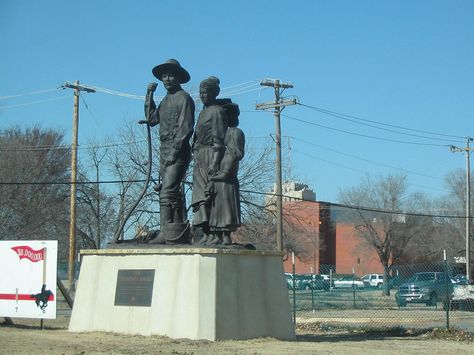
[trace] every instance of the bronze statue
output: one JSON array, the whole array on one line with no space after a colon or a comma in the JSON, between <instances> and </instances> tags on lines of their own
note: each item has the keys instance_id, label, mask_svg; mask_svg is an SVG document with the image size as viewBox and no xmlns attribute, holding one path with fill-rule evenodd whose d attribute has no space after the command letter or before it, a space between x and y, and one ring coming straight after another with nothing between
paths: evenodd
<instances>
[{"instance_id":1,"label":"bronze statue","mask_svg":"<svg viewBox=\"0 0 474 355\"><path fill-rule=\"evenodd\" d=\"M239 162L243 157L244 153L245 138L243 133L238 127L238 117L240 112L238 106L232 103L230 99L216 99L220 91L219 84L219 79L215 77L210 77L200 83L200 97L204 107L200 114L196 125L193 143L194 164L192 206L194 214L193 226L202 233L202 238L194 241L198 244L205 245L232 245L231 234L241 223L239 184L237 177Z\"/></svg>"},{"instance_id":2,"label":"bronze statue","mask_svg":"<svg viewBox=\"0 0 474 355\"><path fill-rule=\"evenodd\" d=\"M219 169L220 163L224 154L225 146L224 144L225 136L228 126L227 117L225 110L217 99L220 91L219 83L219 79L215 77L210 77L201 82L199 91L200 97L204 107L200 113L196 124L193 142L194 167L193 174L193 189L191 205L194 213L194 218L193 223L195 228L201 228L203 235L198 244L219 244L219 238L210 231L209 221L213 199L212 183L210 179Z\"/></svg>"},{"instance_id":3,"label":"bronze statue","mask_svg":"<svg viewBox=\"0 0 474 355\"><path fill-rule=\"evenodd\" d=\"M145 112L148 125L153 126L159 124L160 154L160 183L156 189L160 195L160 234L149 243L163 243L180 244L189 242L188 232L189 228L186 218L184 195L181 186L191 160L191 147L189 141L193 133L195 105L190 95L182 89L181 84L188 82L190 78L189 74L176 59L171 59L153 68L153 75L162 82L167 93L163 99L157 107L153 99L153 94L157 87L157 83L149 83L147 90L147 96L145 102Z\"/></svg>"},{"instance_id":4,"label":"bronze statue","mask_svg":"<svg viewBox=\"0 0 474 355\"><path fill-rule=\"evenodd\" d=\"M233 103L223 105L226 110L228 121L228 128L224 139L225 149L224 155L221 161L219 170L211 177L212 185L211 189L214 196L210 211L209 223L209 227L211 234L215 234L223 245L232 245L231 233L237 229L241 224L241 218L240 197L238 176L239 162L244 156L245 140L245 136L242 130L238 128L240 111L238 105Z\"/></svg>"}]
</instances>

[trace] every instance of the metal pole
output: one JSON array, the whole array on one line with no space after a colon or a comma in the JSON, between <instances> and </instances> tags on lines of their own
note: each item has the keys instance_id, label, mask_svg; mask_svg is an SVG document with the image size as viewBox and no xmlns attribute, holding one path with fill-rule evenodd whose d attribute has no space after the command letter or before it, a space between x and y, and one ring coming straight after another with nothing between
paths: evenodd
<instances>
[{"instance_id":1,"label":"metal pole","mask_svg":"<svg viewBox=\"0 0 474 355\"><path fill-rule=\"evenodd\" d=\"M466 154L466 184L467 190L466 203L466 277L470 283L471 277L471 272L470 249L470 208L470 166L470 148L469 144L472 139L473 138L467 137Z\"/></svg>"},{"instance_id":2,"label":"metal pole","mask_svg":"<svg viewBox=\"0 0 474 355\"><path fill-rule=\"evenodd\" d=\"M98 250L102 247L100 245L101 241L101 231L100 210L100 194L99 173L99 167L97 162L96 171L96 177L97 197L97 221L96 219L97 225L97 231L96 246Z\"/></svg>"},{"instance_id":3,"label":"metal pole","mask_svg":"<svg viewBox=\"0 0 474 355\"><path fill-rule=\"evenodd\" d=\"M444 304L445 305L446 317L446 327L448 331L450 327L449 311L451 306L451 297L449 291L449 283L450 281L448 275L448 265L446 253L445 249L443 253L444 257L445 278L445 282L446 298Z\"/></svg>"},{"instance_id":4,"label":"metal pole","mask_svg":"<svg viewBox=\"0 0 474 355\"><path fill-rule=\"evenodd\" d=\"M352 271L352 281L353 297L353 307L355 310L356 306L356 295L355 278L355 271L353 266Z\"/></svg>"},{"instance_id":5,"label":"metal pole","mask_svg":"<svg viewBox=\"0 0 474 355\"><path fill-rule=\"evenodd\" d=\"M74 290L75 265L76 243L76 203L77 191L76 187L77 175L77 154L78 132L79 106L79 81L75 81L74 98L73 122L72 131L71 158L71 176L70 183L71 181L70 194L70 214L69 237L69 262L68 273L69 289Z\"/></svg>"},{"instance_id":6,"label":"metal pole","mask_svg":"<svg viewBox=\"0 0 474 355\"><path fill-rule=\"evenodd\" d=\"M295 266L295 255L293 251L292 253L292 276L293 300L293 317L294 325L296 328L296 293Z\"/></svg>"},{"instance_id":7,"label":"metal pole","mask_svg":"<svg viewBox=\"0 0 474 355\"><path fill-rule=\"evenodd\" d=\"M313 267L311 267L311 284L310 282L311 288L311 294L312 308L312 312L315 313L314 293L314 292L316 284L316 281L314 273Z\"/></svg>"}]
</instances>

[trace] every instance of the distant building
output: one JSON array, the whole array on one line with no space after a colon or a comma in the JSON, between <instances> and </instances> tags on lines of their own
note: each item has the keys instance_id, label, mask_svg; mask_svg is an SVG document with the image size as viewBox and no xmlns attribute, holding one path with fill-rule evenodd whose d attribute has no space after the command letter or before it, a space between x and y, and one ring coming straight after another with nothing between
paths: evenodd
<instances>
[{"instance_id":1,"label":"distant building","mask_svg":"<svg viewBox=\"0 0 474 355\"><path fill-rule=\"evenodd\" d=\"M290 181L282 184L282 199L283 203L287 202L296 201L316 201L316 195L314 191L307 185L302 183ZM271 208L271 206L276 204L276 195L267 195L265 202L267 207ZM276 194L276 184L274 184L271 193Z\"/></svg>"},{"instance_id":2,"label":"distant building","mask_svg":"<svg viewBox=\"0 0 474 355\"><path fill-rule=\"evenodd\" d=\"M383 269L376 252L365 244L362 239L358 237L354 226L347 217L336 212L332 205L328 203L316 201L316 194L305 184L294 182L287 182L282 186L283 196L283 212L284 220L288 223L284 227L284 233L293 233L285 228L294 228L299 230L299 238L303 244L304 254L300 258L296 257L295 263L296 267L296 273L320 273L327 274L331 270L335 273L354 273L359 276L370 273L382 273ZM285 272L292 272L292 260L291 255L287 255L284 265ZM268 208L273 209L275 205L275 196L270 196L266 201Z\"/></svg>"}]
</instances>

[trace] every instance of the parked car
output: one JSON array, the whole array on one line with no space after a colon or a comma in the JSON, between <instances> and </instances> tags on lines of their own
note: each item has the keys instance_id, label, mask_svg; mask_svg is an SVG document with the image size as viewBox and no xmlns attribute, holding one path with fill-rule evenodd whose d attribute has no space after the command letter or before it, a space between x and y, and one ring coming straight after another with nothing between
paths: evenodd
<instances>
[{"instance_id":1,"label":"parked car","mask_svg":"<svg viewBox=\"0 0 474 355\"><path fill-rule=\"evenodd\" d=\"M400 285L395 297L397 303L399 307L403 307L407 305L407 303L424 303L428 306L435 306L439 300L442 302L445 309L449 303L450 298L453 291L453 284L447 274L443 272L420 272L415 274L406 282Z\"/></svg>"},{"instance_id":2,"label":"parked car","mask_svg":"<svg viewBox=\"0 0 474 355\"><path fill-rule=\"evenodd\" d=\"M330 282L329 277L327 278L324 277L324 275L321 275L313 274L312 277L311 289L317 290L321 290L328 291L330 288Z\"/></svg>"},{"instance_id":3,"label":"parked car","mask_svg":"<svg viewBox=\"0 0 474 355\"><path fill-rule=\"evenodd\" d=\"M467 278L464 274L459 274L455 276L454 275L453 281L455 284L462 285L469 285L469 282Z\"/></svg>"},{"instance_id":4,"label":"parked car","mask_svg":"<svg viewBox=\"0 0 474 355\"><path fill-rule=\"evenodd\" d=\"M296 289L297 282L296 278L293 278L293 274L291 273L285 273L285 277L286 283L288 289L292 289L294 288Z\"/></svg>"},{"instance_id":5,"label":"parked car","mask_svg":"<svg viewBox=\"0 0 474 355\"><path fill-rule=\"evenodd\" d=\"M383 279L383 274L370 274L362 276L362 280L364 282L365 287L374 287L381 288L383 284L384 278Z\"/></svg>"},{"instance_id":6,"label":"parked car","mask_svg":"<svg viewBox=\"0 0 474 355\"><path fill-rule=\"evenodd\" d=\"M344 277L336 278L334 281L334 288L362 288L364 287L364 283L360 278L351 276L342 276Z\"/></svg>"},{"instance_id":7,"label":"parked car","mask_svg":"<svg viewBox=\"0 0 474 355\"><path fill-rule=\"evenodd\" d=\"M292 273L285 273L286 280L288 289L302 290L306 289L310 289L311 281L311 277L307 277L306 275L297 274L293 275Z\"/></svg>"},{"instance_id":8,"label":"parked car","mask_svg":"<svg viewBox=\"0 0 474 355\"><path fill-rule=\"evenodd\" d=\"M326 290L326 291L330 289L330 285L329 280L326 280L323 276L314 274L296 274L294 275L290 273L285 273L286 280L288 289L303 290L311 290L309 289L318 290Z\"/></svg>"}]
</instances>

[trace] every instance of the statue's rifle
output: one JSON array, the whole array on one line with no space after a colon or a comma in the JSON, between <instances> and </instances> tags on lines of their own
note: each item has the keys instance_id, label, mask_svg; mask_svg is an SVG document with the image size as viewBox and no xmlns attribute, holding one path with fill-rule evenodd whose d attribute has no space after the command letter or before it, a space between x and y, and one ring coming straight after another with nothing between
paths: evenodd
<instances>
[{"instance_id":1,"label":"statue's rifle","mask_svg":"<svg viewBox=\"0 0 474 355\"><path fill-rule=\"evenodd\" d=\"M146 120L141 120L137 123L142 124L146 124L147 130L148 164L146 179L144 184L143 189L138 199L134 203L121 222L115 233L113 243L119 243L123 241L119 240L123 232L126 223L145 195L148 188L149 183L151 179L152 161L152 150L151 133L150 124L149 120L151 115L151 108L152 96L153 90L148 90L146 98L146 105L147 109L146 116Z\"/></svg>"}]
</instances>

